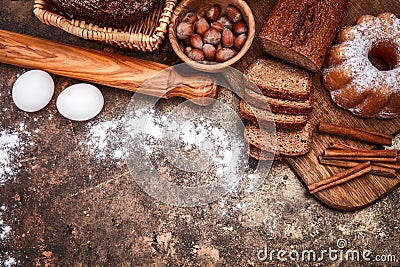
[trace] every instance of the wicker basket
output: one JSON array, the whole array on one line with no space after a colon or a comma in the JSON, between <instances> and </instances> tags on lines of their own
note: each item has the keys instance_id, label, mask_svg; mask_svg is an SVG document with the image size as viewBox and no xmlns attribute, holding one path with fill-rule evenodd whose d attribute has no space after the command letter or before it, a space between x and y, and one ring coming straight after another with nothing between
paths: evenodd
<instances>
[{"instance_id":1,"label":"wicker basket","mask_svg":"<svg viewBox=\"0 0 400 267\"><path fill-rule=\"evenodd\" d=\"M87 39L101 41L124 48L130 49L143 52L152 52L158 49L163 40L168 28L173 11L178 0L164 0L149 16L134 23L126 26L122 29L118 29L110 27L101 27L92 23L87 22L74 19L68 19L59 14L56 14L44 0L34 0L34 14L42 23L57 27L71 34Z\"/></svg>"}]
</instances>

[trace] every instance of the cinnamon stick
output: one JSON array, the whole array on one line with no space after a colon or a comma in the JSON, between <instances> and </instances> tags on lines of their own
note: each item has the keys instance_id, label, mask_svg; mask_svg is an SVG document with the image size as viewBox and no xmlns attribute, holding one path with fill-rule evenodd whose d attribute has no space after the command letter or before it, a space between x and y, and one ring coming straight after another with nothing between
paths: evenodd
<instances>
[{"instance_id":1,"label":"cinnamon stick","mask_svg":"<svg viewBox=\"0 0 400 267\"><path fill-rule=\"evenodd\" d=\"M331 134L337 136L344 137L352 139L366 142L381 145L392 145L392 138L391 136L376 132L362 129L355 128L351 128L337 125L321 122L319 124L318 131L321 133Z\"/></svg>"},{"instance_id":2,"label":"cinnamon stick","mask_svg":"<svg viewBox=\"0 0 400 267\"><path fill-rule=\"evenodd\" d=\"M363 157L353 156L355 157L349 156L334 156L328 157L324 156L321 158L326 159L339 160L348 161L352 161L361 162L370 161L376 163L374 162L381 163L393 163L397 162L397 159L396 158L386 157Z\"/></svg>"},{"instance_id":3,"label":"cinnamon stick","mask_svg":"<svg viewBox=\"0 0 400 267\"><path fill-rule=\"evenodd\" d=\"M383 137L383 138L390 139L390 140L394 139L394 136L392 135L390 135L382 133L369 130L365 129L357 128L360 130L367 133Z\"/></svg>"},{"instance_id":4,"label":"cinnamon stick","mask_svg":"<svg viewBox=\"0 0 400 267\"><path fill-rule=\"evenodd\" d=\"M372 171L370 172L379 176L382 176L391 178L395 178L397 177L396 172L396 170L384 167L373 165L371 165Z\"/></svg>"},{"instance_id":5,"label":"cinnamon stick","mask_svg":"<svg viewBox=\"0 0 400 267\"><path fill-rule=\"evenodd\" d=\"M375 164L373 165L380 166L396 170L400 170L400 164L383 163L373 163Z\"/></svg>"},{"instance_id":6,"label":"cinnamon stick","mask_svg":"<svg viewBox=\"0 0 400 267\"><path fill-rule=\"evenodd\" d=\"M320 164L338 167L349 168L355 167L356 166L360 164L360 163L352 161L344 161L338 160L324 159L320 156L319 159ZM396 171L395 169L379 166L372 164L371 167L372 168L371 173L380 176L391 178L396 178Z\"/></svg>"},{"instance_id":7,"label":"cinnamon stick","mask_svg":"<svg viewBox=\"0 0 400 267\"><path fill-rule=\"evenodd\" d=\"M328 148L331 149L338 149L347 150L347 149L359 151L371 151L368 149L364 149L356 147L350 146L350 145L334 143L331 143L330 147Z\"/></svg>"},{"instance_id":8,"label":"cinnamon stick","mask_svg":"<svg viewBox=\"0 0 400 267\"><path fill-rule=\"evenodd\" d=\"M367 161L352 168L331 177L310 185L308 188L311 194L317 193L318 192L332 187L341 184L359 177L370 172L372 170L370 161Z\"/></svg>"},{"instance_id":9,"label":"cinnamon stick","mask_svg":"<svg viewBox=\"0 0 400 267\"><path fill-rule=\"evenodd\" d=\"M348 149L344 150L330 150L330 149L324 151L324 156L327 157L335 157L339 156L352 157L375 157L392 158L396 159L397 155L397 151L395 150L352 150Z\"/></svg>"}]
</instances>

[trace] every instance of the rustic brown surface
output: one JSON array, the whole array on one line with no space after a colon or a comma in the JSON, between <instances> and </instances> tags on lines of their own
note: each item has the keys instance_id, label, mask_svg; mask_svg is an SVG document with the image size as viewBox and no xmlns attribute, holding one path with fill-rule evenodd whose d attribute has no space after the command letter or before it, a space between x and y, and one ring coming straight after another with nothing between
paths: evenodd
<instances>
[{"instance_id":1,"label":"rustic brown surface","mask_svg":"<svg viewBox=\"0 0 400 267\"><path fill-rule=\"evenodd\" d=\"M336 243L337 239L347 239L348 248L372 251L373 255L386 255L393 254L400 258L398 250L400 215L400 194L398 189L371 207L355 212L341 212L327 208L310 195L285 162L276 162L270 174L261 187L251 195L243 195L233 192L214 203L197 208L179 208L160 203L143 192L135 183L122 159L113 157L113 152L118 149L119 139L107 139L107 149L101 149L90 130L120 119L132 96L130 92L99 86L105 98L105 107L101 114L90 122L72 122L61 117L56 111L55 99L44 109L36 113L26 113L18 110L12 102L10 93L13 82L26 69L0 64L0 132L7 131L18 135L21 141L16 149L21 153L10 159L10 166L14 168L0 188L0 206L5 206L0 219L12 229L7 238L0 241L0 263L12 257L23 266L251 266L305 266L370 266L369 262L331 261L327 258L320 262L282 262L275 260L262 263L257 259L257 252L266 245L271 249L297 250L312 249L319 251L330 248L337 249ZM166 42L158 53L144 55L121 50L71 36L59 30L42 24L32 15L32 1L3 1L0 7L0 28L52 40L154 60L164 64L174 64L179 62ZM354 0L350 2L358 10L392 11L395 1ZM257 22L256 32L271 8L273 1L249 0ZM256 57L261 56L260 44L256 40L252 49L240 64L239 68L245 67ZM66 87L79 81L53 75L56 84L55 97ZM353 23L358 17L350 13L345 19L345 23ZM398 263L376 264L382 266L398 266ZM117 128L112 135L119 134Z\"/></svg>"}]
</instances>

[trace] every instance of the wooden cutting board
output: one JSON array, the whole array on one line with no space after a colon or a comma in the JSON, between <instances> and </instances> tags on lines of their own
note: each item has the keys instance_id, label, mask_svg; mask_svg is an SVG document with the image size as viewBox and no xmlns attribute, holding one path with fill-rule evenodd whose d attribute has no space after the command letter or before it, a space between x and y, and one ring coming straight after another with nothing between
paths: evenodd
<instances>
[{"instance_id":1,"label":"wooden cutting board","mask_svg":"<svg viewBox=\"0 0 400 267\"><path fill-rule=\"evenodd\" d=\"M396 179L390 178L386 178L373 175L367 175L364 177L340 186L318 193L315 196L324 203L331 207L342 210L356 210L367 206L382 198L400 186L400 175ZM332 102L328 93L323 87L320 80L320 74L316 74L314 79L315 93L315 100L314 111L312 115L313 119L355 127L359 127L389 133L393 133L400 130L400 119L390 120L384 120L362 119L354 116L338 107ZM307 155L289 160L290 165L304 183L307 185L333 175L343 170L342 168L324 166L319 164L317 158L326 147L332 142L338 142L356 146L364 146L366 145L358 142L315 133L312 144L311 150ZM360 16L365 14L376 15L383 12L391 12L400 17L400 0L350 0L346 15L343 19L342 25L353 25ZM263 23L275 2L274 0L254 0L248 2L254 14L256 21L256 36L259 31ZM251 49L246 55L235 67L242 71L255 59L263 56L262 48L256 37Z\"/></svg>"},{"instance_id":2,"label":"wooden cutting board","mask_svg":"<svg viewBox=\"0 0 400 267\"><path fill-rule=\"evenodd\" d=\"M318 199L327 205L336 209L343 210L356 210L367 206L382 198L400 186L400 174L397 174L397 178L389 178L368 174L358 179L330 189L314 194ZM324 121L351 127L356 127L375 130L386 133L395 133L400 131L400 118L391 120L363 119L357 117L335 105L331 99L329 93L323 88L320 75L316 74L314 78L315 96L315 103L312 118L316 121ZM288 160L293 169L303 181L307 185L331 176L343 170L343 168L321 165L318 161L318 157L324 149L328 147L330 143L342 143L355 146L361 146L368 147L364 144L359 142L317 133L317 131L314 135L310 152L306 155ZM400 16L400 2L396 0L389 1L350 1L349 9L342 25L351 25L356 21L358 17L364 14L376 15L384 11L388 11Z\"/></svg>"},{"instance_id":3,"label":"wooden cutting board","mask_svg":"<svg viewBox=\"0 0 400 267\"><path fill-rule=\"evenodd\" d=\"M327 205L334 208L342 210L356 210L368 206L386 195L400 186L400 174L398 173L396 178L390 178L369 174L352 181L315 194L317 198ZM388 133L394 133L400 131L400 119L388 120L366 119L361 119L342 109L337 107L331 100L329 93L322 86L320 80L320 75L316 75L314 80L315 90L315 104L312 119L315 121L323 121L346 126L373 130ZM306 185L309 185L313 183L329 177L344 170L343 168L323 165L319 164L318 157L331 143L339 143L368 148L373 148L364 143L347 139L319 133L315 132L313 138L310 152L304 156L288 159L289 163Z\"/></svg>"}]
</instances>

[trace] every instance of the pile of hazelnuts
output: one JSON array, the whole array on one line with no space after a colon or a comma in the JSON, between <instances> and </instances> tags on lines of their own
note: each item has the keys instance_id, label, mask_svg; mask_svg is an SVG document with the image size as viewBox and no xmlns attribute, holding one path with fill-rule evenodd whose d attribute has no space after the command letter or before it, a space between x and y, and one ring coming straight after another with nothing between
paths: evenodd
<instances>
[{"instance_id":1,"label":"pile of hazelnuts","mask_svg":"<svg viewBox=\"0 0 400 267\"><path fill-rule=\"evenodd\" d=\"M223 12L220 5L216 4L206 10L203 15L199 16L192 12L186 14L178 25L176 30L177 38L182 41L180 45L186 55L191 59L195 61L207 61L224 62L234 57L243 47L247 38L248 26L244 21L241 13L239 9L232 5L228 5Z\"/></svg>"}]
</instances>

